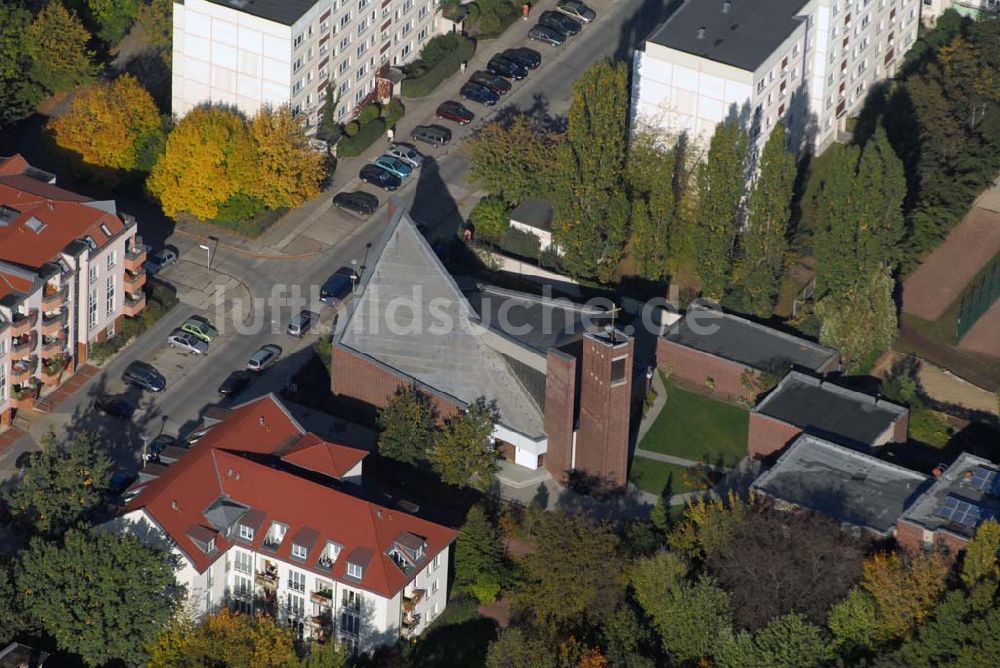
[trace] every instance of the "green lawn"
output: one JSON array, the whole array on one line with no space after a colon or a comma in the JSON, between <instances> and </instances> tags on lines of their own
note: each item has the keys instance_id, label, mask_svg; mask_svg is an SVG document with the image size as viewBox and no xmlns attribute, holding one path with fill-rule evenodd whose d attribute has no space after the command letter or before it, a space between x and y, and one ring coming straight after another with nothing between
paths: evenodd
<instances>
[{"instance_id":1,"label":"green lawn","mask_svg":"<svg viewBox=\"0 0 1000 668\"><path fill-rule=\"evenodd\" d=\"M451 601L442 613L422 634L415 644L406 649L406 663L410 666L424 668L456 668L460 666L481 666L485 664L486 653L489 643L496 638L497 624L495 620L479 615L476 603L470 599Z\"/></svg>"},{"instance_id":2,"label":"green lawn","mask_svg":"<svg viewBox=\"0 0 1000 668\"><path fill-rule=\"evenodd\" d=\"M656 420L639 445L643 449L707 463L732 467L746 454L748 421L748 412L745 408L706 397L681 388L668 381L666 385L668 398Z\"/></svg>"},{"instance_id":3,"label":"green lawn","mask_svg":"<svg viewBox=\"0 0 1000 668\"><path fill-rule=\"evenodd\" d=\"M632 459L629 481L642 490L657 495L662 495L668 486L671 494L677 494L694 491L699 491L685 483L685 467L652 460L637 456Z\"/></svg>"}]
</instances>

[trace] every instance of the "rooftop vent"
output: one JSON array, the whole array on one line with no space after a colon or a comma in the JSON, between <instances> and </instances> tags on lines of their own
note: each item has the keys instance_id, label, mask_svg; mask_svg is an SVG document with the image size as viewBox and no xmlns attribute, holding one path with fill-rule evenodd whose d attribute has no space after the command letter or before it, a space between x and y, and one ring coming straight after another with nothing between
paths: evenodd
<instances>
[{"instance_id":1,"label":"rooftop vent","mask_svg":"<svg viewBox=\"0 0 1000 668\"><path fill-rule=\"evenodd\" d=\"M732 9L732 2L728 1L726 1L722 3L722 13L725 14L731 13Z\"/></svg>"},{"instance_id":2,"label":"rooftop vent","mask_svg":"<svg viewBox=\"0 0 1000 668\"><path fill-rule=\"evenodd\" d=\"M707 29L704 27L699 27L697 31L697 39L702 40L704 40L706 36Z\"/></svg>"}]
</instances>

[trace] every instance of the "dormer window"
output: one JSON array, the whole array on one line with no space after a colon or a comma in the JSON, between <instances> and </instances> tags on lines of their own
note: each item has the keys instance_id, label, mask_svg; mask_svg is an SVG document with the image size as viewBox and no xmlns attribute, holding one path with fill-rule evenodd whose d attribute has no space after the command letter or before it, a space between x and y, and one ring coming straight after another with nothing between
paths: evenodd
<instances>
[{"instance_id":1,"label":"dormer window","mask_svg":"<svg viewBox=\"0 0 1000 668\"><path fill-rule=\"evenodd\" d=\"M97 245L93 238L89 234L83 237L84 243L89 247L91 251L97 250Z\"/></svg>"},{"instance_id":2,"label":"dormer window","mask_svg":"<svg viewBox=\"0 0 1000 668\"><path fill-rule=\"evenodd\" d=\"M273 522L270 527L262 543L262 547L273 550L276 550L281 544L285 536L287 529L285 525L277 522Z\"/></svg>"},{"instance_id":3,"label":"dormer window","mask_svg":"<svg viewBox=\"0 0 1000 668\"><path fill-rule=\"evenodd\" d=\"M215 539L214 538L209 540L206 547L207 547L206 551L209 555L215 551L216 547Z\"/></svg>"},{"instance_id":4,"label":"dormer window","mask_svg":"<svg viewBox=\"0 0 1000 668\"><path fill-rule=\"evenodd\" d=\"M113 236L111 231L106 224L102 223L101 223L99 227L104 235L109 238Z\"/></svg>"},{"instance_id":5,"label":"dormer window","mask_svg":"<svg viewBox=\"0 0 1000 668\"><path fill-rule=\"evenodd\" d=\"M353 578L360 580L363 578L364 569L361 565L349 562L347 563L346 572L347 576Z\"/></svg>"},{"instance_id":6,"label":"dormer window","mask_svg":"<svg viewBox=\"0 0 1000 668\"><path fill-rule=\"evenodd\" d=\"M317 565L322 568L332 568L336 562L342 549L341 546L331 541L327 541L325 548L317 561Z\"/></svg>"},{"instance_id":7,"label":"dormer window","mask_svg":"<svg viewBox=\"0 0 1000 668\"><path fill-rule=\"evenodd\" d=\"M255 532L253 528L241 524L239 527L239 535L240 539L249 542L253 540Z\"/></svg>"},{"instance_id":8,"label":"dormer window","mask_svg":"<svg viewBox=\"0 0 1000 668\"><path fill-rule=\"evenodd\" d=\"M304 546L293 543L292 545L291 552L293 558L304 560L307 558L308 553L308 549Z\"/></svg>"}]
</instances>

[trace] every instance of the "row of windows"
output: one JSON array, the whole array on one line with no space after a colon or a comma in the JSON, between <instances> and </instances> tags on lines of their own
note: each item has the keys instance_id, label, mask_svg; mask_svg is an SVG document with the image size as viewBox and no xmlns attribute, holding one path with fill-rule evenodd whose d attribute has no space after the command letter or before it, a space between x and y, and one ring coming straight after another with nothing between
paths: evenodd
<instances>
[{"instance_id":1,"label":"row of windows","mask_svg":"<svg viewBox=\"0 0 1000 668\"><path fill-rule=\"evenodd\" d=\"M108 276L106 281L105 304L105 312L109 317L116 311L116 301L115 276ZM98 323L98 289L95 287L90 290L88 302L88 326L91 330L96 327Z\"/></svg>"}]
</instances>

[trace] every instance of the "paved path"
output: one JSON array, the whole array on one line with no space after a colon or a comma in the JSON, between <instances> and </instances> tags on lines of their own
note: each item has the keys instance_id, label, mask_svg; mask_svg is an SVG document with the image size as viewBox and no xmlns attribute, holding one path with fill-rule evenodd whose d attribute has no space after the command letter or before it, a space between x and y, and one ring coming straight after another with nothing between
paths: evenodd
<instances>
[{"instance_id":1,"label":"paved path","mask_svg":"<svg viewBox=\"0 0 1000 668\"><path fill-rule=\"evenodd\" d=\"M636 450L638 453L638 447L643 441L643 439L656 420L664 406L667 399L667 392L660 373L656 371L653 376L651 387L656 392L656 397L652 405L647 409L642 418L637 432L636 441Z\"/></svg>"},{"instance_id":2,"label":"paved path","mask_svg":"<svg viewBox=\"0 0 1000 668\"><path fill-rule=\"evenodd\" d=\"M697 461L637 448L635 451L635 455L643 458L661 462L691 468L689 467L701 466L705 463Z\"/></svg>"}]
</instances>

